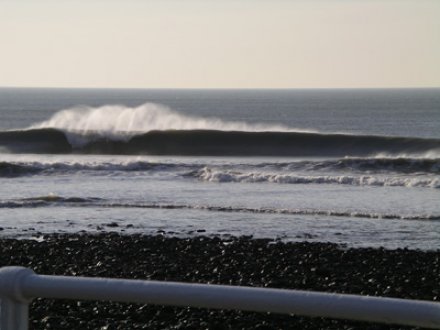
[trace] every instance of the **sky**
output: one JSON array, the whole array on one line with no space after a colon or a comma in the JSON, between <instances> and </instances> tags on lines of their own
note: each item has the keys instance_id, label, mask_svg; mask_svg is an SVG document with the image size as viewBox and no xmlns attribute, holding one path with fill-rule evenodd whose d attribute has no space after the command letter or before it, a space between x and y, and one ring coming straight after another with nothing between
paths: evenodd
<instances>
[{"instance_id":1,"label":"sky","mask_svg":"<svg viewBox=\"0 0 440 330\"><path fill-rule=\"evenodd\" d=\"M88 0L0 0L0 87L82 87L115 88L367 88L390 87L440 87L440 0L183 0Z\"/></svg>"}]
</instances>

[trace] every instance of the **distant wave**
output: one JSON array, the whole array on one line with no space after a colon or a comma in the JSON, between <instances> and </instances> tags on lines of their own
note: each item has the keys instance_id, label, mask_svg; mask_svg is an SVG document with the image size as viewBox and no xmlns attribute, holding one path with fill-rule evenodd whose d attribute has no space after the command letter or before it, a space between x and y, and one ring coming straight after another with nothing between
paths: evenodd
<instances>
[{"instance_id":1,"label":"distant wave","mask_svg":"<svg viewBox=\"0 0 440 330\"><path fill-rule=\"evenodd\" d=\"M258 172L250 172L228 171L213 169L206 167L198 171L191 173L192 176L204 181L226 183L269 183L292 184L336 184L360 186L389 186L412 187L423 187L440 189L440 177L433 177L429 178L423 177L395 177L389 176L385 177L369 175L351 176L353 175L305 175Z\"/></svg>"},{"instance_id":2,"label":"distant wave","mask_svg":"<svg viewBox=\"0 0 440 330\"><path fill-rule=\"evenodd\" d=\"M132 108L121 106L105 106L96 108L86 107L62 110L46 121L36 124L25 130L6 131L0 132L0 151L14 153L66 154L72 153L130 155L175 155L198 156L284 156L315 157L363 157L381 154L393 157L404 154L409 157L430 153L440 157L440 139L339 134L325 134L314 131L306 131L280 125L256 124L241 122L229 122L214 118L203 118L183 115L156 104L145 104L138 107Z\"/></svg>"},{"instance_id":3,"label":"distant wave","mask_svg":"<svg viewBox=\"0 0 440 330\"><path fill-rule=\"evenodd\" d=\"M256 132L234 131L194 130L180 130L152 131L135 135L124 141L107 137L103 138L94 132L72 132L66 133L56 129L45 128L19 131L6 131L0 132L0 147L14 153L68 154L72 153L87 154L142 155L220 156L287 156L310 157L342 157L347 156L362 157L385 153L391 156L400 154L421 155L429 152L440 154L440 139L432 139L397 137L331 134L292 132ZM74 147L69 141L66 134L75 135L87 142Z\"/></svg>"},{"instance_id":4,"label":"distant wave","mask_svg":"<svg viewBox=\"0 0 440 330\"><path fill-rule=\"evenodd\" d=\"M328 216L348 218L383 219L398 220L440 220L440 214L431 214L411 215L384 213L373 213L353 211L325 210L301 208L256 208L225 206L203 205L177 204L155 203L133 203L108 201L97 198L69 197L64 197L52 195L5 201L0 201L0 208L21 208L28 207L33 208L37 207L58 206L66 206L114 208L130 208L153 209L182 209L197 210L215 212L232 212L243 213L266 214L298 215L317 216Z\"/></svg>"}]
</instances>

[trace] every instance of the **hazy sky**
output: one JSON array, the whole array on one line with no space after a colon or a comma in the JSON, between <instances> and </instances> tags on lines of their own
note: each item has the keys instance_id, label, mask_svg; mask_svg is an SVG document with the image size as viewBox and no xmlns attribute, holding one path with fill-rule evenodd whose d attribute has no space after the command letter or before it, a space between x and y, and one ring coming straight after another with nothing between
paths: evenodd
<instances>
[{"instance_id":1,"label":"hazy sky","mask_svg":"<svg viewBox=\"0 0 440 330\"><path fill-rule=\"evenodd\" d=\"M93 0L89 1L11 0L0 0L0 86L59 87L126 87L149 88L318 88L351 87L440 87L440 0L174 0Z\"/></svg>"}]
</instances>

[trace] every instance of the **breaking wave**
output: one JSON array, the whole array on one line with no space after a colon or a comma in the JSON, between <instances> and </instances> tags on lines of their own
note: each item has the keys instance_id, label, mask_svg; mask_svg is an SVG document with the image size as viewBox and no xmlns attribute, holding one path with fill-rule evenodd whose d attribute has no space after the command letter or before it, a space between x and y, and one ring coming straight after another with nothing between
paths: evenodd
<instances>
[{"instance_id":1,"label":"breaking wave","mask_svg":"<svg viewBox=\"0 0 440 330\"><path fill-rule=\"evenodd\" d=\"M261 156L338 157L363 157L381 154L393 157L404 155L408 157L422 156L428 154L438 157L440 153L440 139L339 134L326 134L310 131L303 131L279 125L253 124L242 122L226 122L219 119L194 117L183 115L156 104L147 104L134 108L119 106L105 106L97 108L84 107L60 111L47 121L37 124L25 130L6 131L0 132L0 151L14 153L68 154L73 153L129 155L176 155L199 156Z\"/></svg>"},{"instance_id":2,"label":"breaking wave","mask_svg":"<svg viewBox=\"0 0 440 330\"><path fill-rule=\"evenodd\" d=\"M395 174L416 175L420 179L419 174L440 174L440 159L408 158L343 158L328 160L301 160L289 162L232 163L210 164L199 162L194 163L186 161L168 162L161 162L142 160L79 162L59 161L50 162L36 161L16 161L10 162L4 161L0 162L0 177L7 177L11 178L30 175L52 175L85 171L97 173L138 172L159 172L166 171L181 172L186 177L194 177L210 181L220 181L225 180L234 181L245 180L246 176L260 181L269 180L276 174L266 174L270 172L276 172L278 176L274 182L285 180L281 175L293 175L306 172L323 173L330 171L338 173L367 174L371 176L375 174Z\"/></svg>"},{"instance_id":3,"label":"breaking wave","mask_svg":"<svg viewBox=\"0 0 440 330\"><path fill-rule=\"evenodd\" d=\"M203 181L225 183L268 183L291 184L336 184L360 186L390 186L409 187L440 188L440 177L433 177L429 178L423 177L384 177L368 175L355 176L345 175L303 175L289 174L253 172L223 171L206 167L198 171L191 173L191 175Z\"/></svg>"},{"instance_id":4,"label":"breaking wave","mask_svg":"<svg viewBox=\"0 0 440 330\"><path fill-rule=\"evenodd\" d=\"M251 124L244 122L230 122L215 118L206 118L184 115L174 111L162 105L151 103L147 103L137 107L129 107L118 105L108 105L94 108L85 106L68 109L60 111L54 115L48 120L31 126L30 129L37 129L52 128L68 132L95 132L86 138L74 134L68 134L68 139L74 147L83 146L91 139L106 138L125 141L136 135L153 131L182 130L209 130L232 131L289 131L289 128L282 125Z\"/></svg>"}]
</instances>

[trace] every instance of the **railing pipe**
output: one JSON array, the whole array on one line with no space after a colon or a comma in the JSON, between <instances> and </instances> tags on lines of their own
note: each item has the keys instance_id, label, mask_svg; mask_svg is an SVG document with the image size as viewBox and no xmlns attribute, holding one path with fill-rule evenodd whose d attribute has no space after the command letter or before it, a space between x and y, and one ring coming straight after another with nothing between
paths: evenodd
<instances>
[{"instance_id":1,"label":"railing pipe","mask_svg":"<svg viewBox=\"0 0 440 330\"><path fill-rule=\"evenodd\" d=\"M416 326L440 329L440 304L434 302L388 298L289 290L200 284L97 278L38 275L24 268L13 270L21 274L17 278L18 285L14 285L18 290L12 290L12 298L25 300L34 297L69 299L105 300L151 304L182 306L222 309L234 309L251 311L326 317L355 320Z\"/></svg>"}]
</instances>

